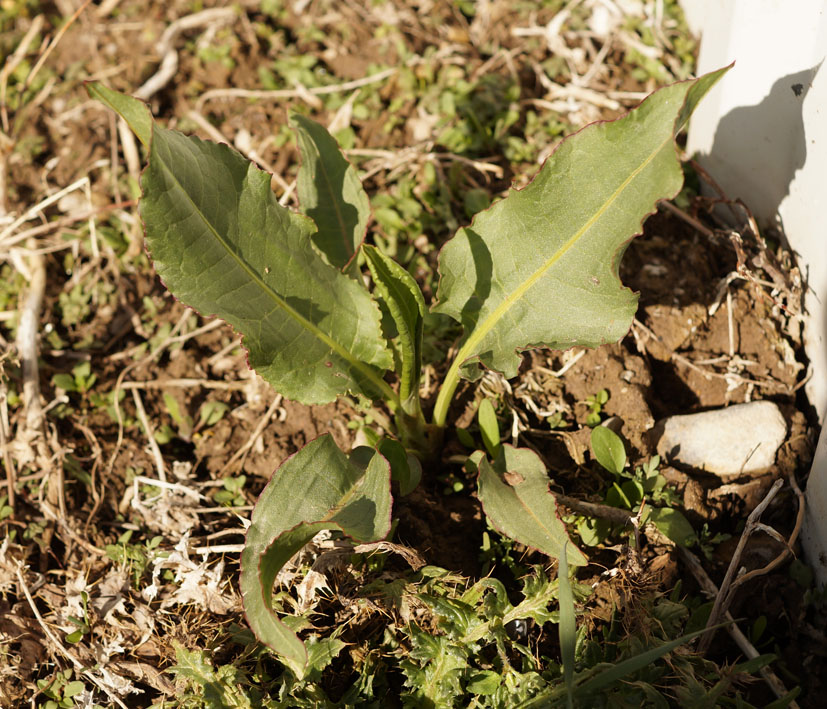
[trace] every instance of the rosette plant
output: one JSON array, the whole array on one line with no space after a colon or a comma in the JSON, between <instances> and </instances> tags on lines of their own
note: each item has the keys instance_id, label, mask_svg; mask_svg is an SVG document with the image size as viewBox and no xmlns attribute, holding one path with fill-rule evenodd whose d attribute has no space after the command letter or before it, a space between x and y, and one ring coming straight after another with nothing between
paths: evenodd
<instances>
[{"instance_id":1,"label":"rosette plant","mask_svg":"<svg viewBox=\"0 0 827 709\"><path fill-rule=\"evenodd\" d=\"M591 125L563 141L525 188L514 189L456 233L439 252L439 284L433 309L460 322L464 334L427 418L419 398L424 320L428 306L413 276L365 238L371 218L370 202L355 170L324 127L296 113L290 118L303 156L296 183L301 214L281 206L270 189L270 176L228 146L185 135L156 124L144 104L93 82L88 91L123 116L148 152L140 205L148 250L162 283L181 301L204 315L222 318L242 335L250 365L284 397L307 404L324 404L350 393L387 407L397 430L373 447L343 453L328 434L317 438L284 462L263 491L254 510L241 561L241 587L248 621L260 640L273 648L299 678L313 662L293 620L279 618L272 608L272 588L279 569L320 530L333 529L361 542L381 540L390 533L392 516L391 479L404 495L419 483L420 463L437 458L450 404L461 378L475 380L485 367L514 378L524 349L595 347L626 335L636 310L637 296L619 282L618 267L623 251L660 200L676 195L684 180L675 140L697 104L726 69L658 90L621 119ZM568 563L583 565L587 559L569 541L549 488L548 473L535 452L504 445L493 459L478 457L478 494L490 523L501 532L556 559L568 543Z\"/></svg>"}]
</instances>

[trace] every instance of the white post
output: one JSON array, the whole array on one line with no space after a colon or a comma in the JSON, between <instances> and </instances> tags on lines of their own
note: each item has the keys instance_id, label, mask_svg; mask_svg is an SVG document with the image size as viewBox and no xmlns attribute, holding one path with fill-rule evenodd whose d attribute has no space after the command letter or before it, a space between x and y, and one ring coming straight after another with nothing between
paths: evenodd
<instances>
[{"instance_id":1,"label":"white post","mask_svg":"<svg viewBox=\"0 0 827 709\"><path fill-rule=\"evenodd\" d=\"M788 240L808 287L805 297L806 318L804 339L813 374L805 389L822 422L827 414L827 219L822 215L827 201L827 65L827 0L683 0L682 4L691 28L702 36L698 73L703 73L735 61L736 65L711 92L691 118L688 151L699 155L701 161L731 198L742 197L761 223L778 223ZM807 487L807 513L803 537L807 555L821 585L827 584L827 435L823 431Z\"/></svg>"}]
</instances>

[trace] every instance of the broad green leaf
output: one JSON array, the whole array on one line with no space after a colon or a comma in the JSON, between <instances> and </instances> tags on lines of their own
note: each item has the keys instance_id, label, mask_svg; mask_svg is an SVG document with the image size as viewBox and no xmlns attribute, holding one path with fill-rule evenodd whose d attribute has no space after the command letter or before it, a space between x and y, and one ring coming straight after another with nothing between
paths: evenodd
<instances>
[{"instance_id":1,"label":"broad green leaf","mask_svg":"<svg viewBox=\"0 0 827 709\"><path fill-rule=\"evenodd\" d=\"M604 468L615 475L619 475L625 467L627 458L623 441L610 429L604 426L596 426L591 433L590 441L593 454L598 463Z\"/></svg>"},{"instance_id":2,"label":"broad green leaf","mask_svg":"<svg viewBox=\"0 0 827 709\"><path fill-rule=\"evenodd\" d=\"M496 459L501 449L500 432L495 410L489 398L481 399L477 412L477 416L480 433L487 451L492 459Z\"/></svg>"},{"instance_id":3,"label":"broad green leaf","mask_svg":"<svg viewBox=\"0 0 827 709\"><path fill-rule=\"evenodd\" d=\"M376 541L386 536L390 528L390 470L387 462L376 452L363 469L343 454L328 433L310 443L283 463L263 491L255 507L241 560L241 590L247 619L258 638L277 652L288 667L300 678L304 675L308 661L307 649L299 638L272 610L272 589L278 572L290 558L323 529L336 529L361 542Z\"/></svg>"},{"instance_id":4,"label":"broad green leaf","mask_svg":"<svg viewBox=\"0 0 827 709\"><path fill-rule=\"evenodd\" d=\"M143 197L140 203L147 244L160 279L177 298L203 314L220 316L243 334L251 366L287 398L310 404L326 403L349 391L395 402L396 396L382 378L382 371L393 365L381 332L378 309L363 286L326 263L309 242L314 230L312 220L281 207L270 189L270 177L227 146L206 142L154 125L149 164L142 177Z\"/></svg>"},{"instance_id":5,"label":"broad green leaf","mask_svg":"<svg viewBox=\"0 0 827 709\"><path fill-rule=\"evenodd\" d=\"M365 245L363 249L379 297L384 301L393 320L396 325L401 356L400 389L399 395L406 412L412 416L419 416L419 384L421 369L421 354L424 320L426 309L424 298L415 280L405 269L373 246Z\"/></svg>"},{"instance_id":6,"label":"broad green leaf","mask_svg":"<svg viewBox=\"0 0 827 709\"><path fill-rule=\"evenodd\" d=\"M494 694L502 682L502 676L498 673L488 670L477 672L470 676L466 685L466 691L472 694L483 695L490 695Z\"/></svg>"},{"instance_id":7,"label":"broad green leaf","mask_svg":"<svg viewBox=\"0 0 827 709\"><path fill-rule=\"evenodd\" d=\"M316 639L315 642L308 643L307 648L308 658L306 667L308 672L321 672L332 662L347 645L336 637L325 637L327 638ZM334 630L333 632L334 636L338 631Z\"/></svg>"},{"instance_id":8,"label":"broad green leaf","mask_svg":"<svg viewBox=\"0 0 827 709\"><path fill-rule=\"evenodd\" d=\"M510 191L507 197L475 217L471 225L460 230L440 251L437 312L445 313L463 324L466 334L444 383L434 410L434 423L442 426L460 374L469 378L478 377L480 364L513 378L518 371L521 350L541 346L564 350L576 345L593 347L620 339L630 328L638 297L619 282L618 263L630 239L641 231L644 218L655 210L658 200L676 195L683 182L674 136L699 99L725 73L723 69L695 80L676 84L657 91L626 116L615 121L594 124L564 140L527 187Z\"/></svg>"},{"instance_id":9,"label":"broad green leaf","mask_svg":"<svg viewBox=\"0 0 827 709\"><path fill-rule=\"evenodd\" d=\"M660 532L678 545L686 547L690 546L697 541L697 536L692 526L682 513L676 509L668 508L651 508L649 514L647 521L653 523Z\"/></svg>"},{"instance_id":10,"label":"broad green leaf","mask_svg":"<svg viewBox=\"0 0 827 709\"><path fill-rule=\"evenodd\" d=\"M488 520L497 531L553 558L559 558L563 545L568 543L572 558L569 563L573 565L586 565L587 559L571 542L564 526L558 516L556 502L549 490L549 479L543 463L533 451L504 444L501 454L492 466L485 457L479 461L478 493Z\"/></svg>"},{"instance_id":11,"label":"broad green leaf","mask_svg":"<svg viewBox=\"0 0 827 709\"><path fill-rule=\"evenodd\" d=\"M369 200L355 169L345 158L335 140L323 126L299 114L291 114L290 121L296 133L302 158L297 180L297 193L302 212L313 219L319 230L312 237L314 243L335 267L344 270L353 260L365 235L370 214Z\"/></svg>"},{"instance_id":12,"label":"broad green leaf","mask_svg":"<svg viewBox=\"0 0 827 709\"><path fill-rule=\"evenodd\" d=\"M152 131L152 118L148 107L141 101L113 90L98 82L89 82L85 85L91 98L99 100L122 117L144 146L149 147Z\"/></svg>"}]
</instances>

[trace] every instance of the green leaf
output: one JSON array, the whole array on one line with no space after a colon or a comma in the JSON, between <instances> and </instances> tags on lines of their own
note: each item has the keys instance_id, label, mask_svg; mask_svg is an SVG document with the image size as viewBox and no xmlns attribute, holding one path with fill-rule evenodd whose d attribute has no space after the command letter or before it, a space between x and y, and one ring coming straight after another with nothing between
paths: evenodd
<instances>
[{"instance_id":1,"label":"green leaf","mask_svg":"<svg viewBox=\"0 0 827 709\"><path fill-rule=\"evenodd\" d=\"M377 448L390 464L392 480L399 483L399 494L404 497L414 490L420 483L422 472L421 465L416 457L408 453L399 441L388 438L384 438L379 441Z\"/></svg>"},{"instance_id":2,"label":"green leaf","mask_svg":"<svg viewBox=\"0 0 827 709\"><path fill-rule=\"evenodd\" d=\"M755 674L763 668L769 665L777 659L777 655L773 654L762 654L740 663L736 664L733 668L733 673Z\"/></svg>"},{"instance_id":3,"label":"green leaf","mask_svg":"<svg viewBox=\"0 0 827 709\"><path fill-rule=\"evenodd\" d=\"M766 705L764 709L785 709L790 706L793 700L797 698L801 691L801 687L798 686L778 699Z\"/></svg>"},{"instance_id":4,"label":"green leaf","mask_svg":"<svg viewBox=\"0 0 827 709\"><path fill-rule=\"evenodd\" d=\"M64 698L70 698L75 696L79 694L84 691L85 687L84 681L76 680L68 683L66 685L63 689L63 694Z\"/></svg>"},{"instance_id":5,"label":"green leaf","mask_svg":"<svg viewBox=\"0 0 827 709\"><path fill-rule=\"evenodd\" d=\"M558 517L555 499L549 490L549 479L543 463L533 451L514 447L506 444L493 466L483 457L479 462L478 493L488 520L497 531L553 558L559 558L563 545L568 543L573 551L571 565L586 565L587 558L571 543L564 525Z\"/></svg>"},{"instance_id":6,"label":"green leaf","mask_svg":"<svg viewBox=\"0 0 827 709\"><path fill-rule=\"evenodd\" d=\"M177 664L169 669L178 678L185 678L200 688L203 693L204 706L210 709L221 709L239 705L226 695L228 687L222 680L220 671L216 672L209 658L209 654L200 650L189 651L177 641L173 641Z\"/></svg>"},{"instance_id":7,"label":"green leaf","mask_svg":"<svg viewBox=\"0 0 827 709\"><path fill-rule=\"evenodd\" d=\"M144 146L149 147L152 131L152 118L148 107L141 101L113 90L98 82L87 82L86 87L87 91L92 99L99 100L122 117Z\"/></svg>"},{"instance_id":8,"label":"green leaf","mask_svg":"<svg viewBox=\"0 0 827 709\"><path fill-rule=\"evenodd\" d=\"M343 454L328 433L310 443L283 463L263 491L254 510L241 561L241 590L247 619L258 638L277 652L285 664L300 678L304 676L308 660L307 650L299 637L272 611L272 588L278 572L286 562L322 529L336 529L361 542L376 541L386 536L390 528L390 472L388 463L376 452L363 469Z\"/></svg>"},{"instance_id":9,"label":"green leaf","mask_svg":"<svg viewBox=\"0 0 827 709\"><path fill-rule=\"evenodd\" d=\"M297 193L302 212L313 219L319 230L312 238L313 242L328 259L331 264L343 270L351 263L364 238L370 214L369 200L355 169L345 158L335 140L323 126L299 114L291 114L290 121L296 133L302 158L297 178Z\"/></svg>"},{"instance_id":10,"label":"green leaf","mask_svg":"<svg viewBox=\"0 0 827 709\"><path fill-rule=\"evenodd\" d=\"M590 442L593 454L598 463L604 468L615 475L619 475L625 467L627 458L625 448L622 439L610 429L604 426L598 426L591 430Z\"/></svg>"},{"instance_id":11,"label":"green leaf","mask_svg":"<svg viewBox=\"0 0 827 709\"><path fill-rule=\"evenodd\" d=\"M52 384L56 387L60 388L68 392L76 391L76 384L75 379L72 375L65 373L59 373L52 376Z\"/></svg>"},{"instance_id":12,"label":"green leaf","mask_svg":"<svg viewBox=\"0 0 827 709\"><path fill-rule=\"evenodd\" d=\"M335 637L329 637L315 640L313 643L308 643L307 650L308 654L307 667L308 672L310 671L321 672L331 663L346 646L344 642Z\"/></svg>"},{"instance_id":13,"label":"green leaf","mask_svg":"<svg viewBox=\"0 0 827 709\"><path fill-rule=\"evenodd\" d=\"M408 272L374 246L364 245L363 251L379 296L385 303L397 329L401 356L400 389L400 399L408 414L412 416L419 416L419 385L421 366L423 327L426 308L424 298L416 282Z\"/></svg>"},{"instance_id":14,"label":"green leaf","mask_svg":"<svg viewBox=\"0 0 827 709\"><path fill-rule=\"evenodd\" d=\"M142 175L143 197L140 204L147 244L159 276L176 297L205 315L218 315L243 334L251 365L285 397L308 404L326 403L349 391L396 401L396 395L384 381L380 372L393 364L380 329L378 309L362 286L325 262L310 244L313 222L280 206L270 189L270 177L227 146L207 142L154 126L149 165Z\"/></svg>"},{"instance_id":15,"label":"green leaf","mask_svg":"<svg viewBox=\"0 0 827 709\"><path fill-rule=\"evenodd\" d=\"M472 675L469 679L466 685L466 689L470 694L485 695L493 695L499 687L502 681L501 675L495 672L483 670Z\"/></svg>"},{"instance_id":16,"label":"green leaf","mask_svg":"<svg viewBox=\"0 0 827 709\"><path fill-rule=\"evenodd\" d=\"M567 544L564 542L558 566L559 596L559 609L560 613L558 630L568 708L572 709L573 701L575 650L577 637L574 598L570 580L567 559Z\"/></svg>"},{"instance_id":17,"label":"green leaf","mask_svg":"<svg viewBox=\"0 0 827 709\"><path fill-rule=\"evenodd\" d=\"M477 412L477 417L481 435L485 447L492 459L496 459L499 454L501 449L500 432L495 410L489 398L481 399Z\"/></svg>"},{"instance_id":18,"label":"green leaf","mask_svg":"<svg viewBox=\"0 0 827 709\"><path fill-rule=\"evenodd\" d=\"M642 220L656 209L657 201L678 194L683 180L674 137L696 103L726 70L721 70L692 81L680 83L660 89L622 119L592 125L563 141L526 188L510 191L507 197L475 217L471 226L461 229L440 251L437 311L451 316L465 327L464 339L442 387L434 410L434 424L444 426L448 407L461 375L472 379L479 375L480 364L513 378L517 373L522 349L541 346L564 350L576 345L592 347L617 340L628 331L637 306L637 296L622 286L618 277L618 263L630 239L642 230Z\"/></svg>"},{"instance_id":19,"label":"green leaf","mask_svg":"<svg viewBox=\"0 0 827 709\"><path fill-rule=\"evenodd\" d=\"M473 437L467 429L461 428L455 428L457 438L460 443L467 448L475 449L476 445Z\"/></svg>"},{"instance_id":20,"label":"green leaf","mask_svg":"<svg viewBox=\"0 0 827 709\"><path fill-rule=\"evenodd\" d=\"M686 547L693 545L697 540L697 536L692 526L680 511L670 508L651 508L649 514L648 521L653 523L660 532L678 545Z\"/></svg>"},{"instance_id":21,"label":"green leaf","mask_svg":"<svg viewBox=\"0 0 827 709\"><path fill-rule=\"evenodd\" d=\"M205 402L201 407L199 411L199 418L202 425L208 426L212 426L219 422L230 408L229 405L223 402L214 400Z\"/></svg>"}]
</instances>

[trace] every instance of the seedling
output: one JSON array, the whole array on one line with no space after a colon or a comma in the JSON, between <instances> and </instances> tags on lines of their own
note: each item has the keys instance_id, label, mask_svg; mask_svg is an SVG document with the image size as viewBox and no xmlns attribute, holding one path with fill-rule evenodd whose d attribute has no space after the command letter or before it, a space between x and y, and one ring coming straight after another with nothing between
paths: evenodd
<instances>
[{"instance_id":1,"label":"seedling","mask_svg":"<svg viewBox=\"0 0 827 709\"><path fill-rule=\"evenodd\" d=\"M91 372L91 364L87 361L83 361L74 366L72 370L72 374L63 373L55 374L52 378L52 382L55 386L65 390L67 392L77 392L83 394L89 391L97 380L97 376Z\"/></svg>"},{"instance_id":2,"label":"seedling","mask_svg":"<svg viewBox=\"0 0 827 709\"><path fill-rule=\"evenodd\" d=\"M591 448L596 461L604 468L615 476L615 480L605 494L604 504L637 513L642 508L641 522L652 522L661 533L680 545L689 546L697 542L698 538L691 525L681 512L670 507L678 502L677 493L666 485L667 481L658 470L660 459L655 456L630 472L626 471L627 457L622 439L607 427L597 426L591 432ZM610 525L602 520L584 520L578 527L582 541L591 546L603 541L610 531Z\"/></svg>"},{"instance_id":3,"label":"seedling","mask_svg":"<svg viewBox=\"0 0 827 709\"><path fill-rule=\"evenodd\" d=\"M199 410L199 427L211 427L218 423L224 416L230 408L228 404L218 401L208 401L203 404Z\"/></svg>"},{"instance_id":4,"label":"seedling","mask_svg":"<svg viewBox=\"0 0 827 709\"><path fill-rule=\"evenodd\" d=\"M52 679L43 679L37 680L37 686L41 693L48 698L42 705L42 709L71 709L77 705L74 698L85 690L85 683L79 680L72 680L73 670L58 671Z\"/></svg>"},{"instance_id":5,"label":"seedling","mask_svg":"<svg viewBox=\"0 0 827 709\"><path fill-rule=\"evenodd\" d=\"M133 585L137 588L142 577L155 551L163 539L159 534L141 544L130 543L134 531L128 529L118 539L116 544L108 544L105 548L106 555L116 563L123 566L132 573Z\"/></svg>"},{"instance_id":6,"label":"seedling","mask_svg":"<svg viewBox=\"0 0 827 709\"><path fill-rule=\"evenodd\" d=\"M0 494L0 521L1 521L9 517L13 514L13 510L11 506L7 504L8 502L8 495Z\"/></svg>"},{"instance_id":7,"label":"seedling","mask_svg":"<svg viewBox=\"0 0 827 709\"><path fill-rule=\"evenodd\" d=\"M242 475L236 477L227 477L223 479L223 489L216 492L213 499L217 504L232 506L240 506L248 504L243 492L244 485L246 484L246 476Z\"/></svg>"},{"instance_id":8,"label":"seedling","mask_svg":"<svg viewBox=\"0 0 827 709\"><path fill-rule=\"evenodd\" d=\"M178 403L177 399L168 392L164 392L163 399L166 410L176 427L174 430L169 424L163 424L155 432L154 436L157 442L162 445L169 443L173 439L178 437L185 441L189 441L191 437L193 429L193 420L186 411L182 411Z\"/></svg>"},{"instance_id":9,"label":"seedling","mask_svg":"<svg viewBox=\"0 0 827 709\"><path fill-rule=\"evenodd\" d=\"M591 427L599 425L602 419L603 407L609 400L609 393L606 389L602 389L594 395L587 397L585 404L589 407L589 412L586 419L586 424Z\"/></svg>"},{"instance_id":10,"label":"seedling","mask_svg":"<svg viewBox=\"0 0 827 709\"><path fill-rule=\"evenodd\" d=\"M66 635L66 642L73 644L80 642L85 635L91 633L91 628L88 613L88 595L86 591L82 591L80 594L83 610L83 617L79 618L72 616L68 617L69 622L76 626L76 630L71 632Z\"/></svg>"},{"instance_id":11,"label":"seedling","mask_svg":"<svg viewBox=\"0 0 827 709\"><path fill-rule=\"evenodd\" d=\"M461 378L476 380L483 366L516 377L523 351L533 347L595 346L617 340L628 331L638 299L618 281L618 260L658 200L676 195L684 181L674 139L700 100L726 70L660 89L624 118L591 126L562 142L531 183L480 213L442 248L439 259L440 280L432 310L460 322L465 331L443 380L430 419L426 419L419 397L427 303L412 275L378 247L364 243L371 205L355 170L323 127L296 113L290 118L304 155L296 182L304 214L296 214L278 204L270 188L270 177L227 146L190 138L155 124L144 104L93 83L89 91L124 117L150 154L143 176L141 210L148 247L160 278L178 299L204 314L220 316L242 333L251 365L284 396L307 404L324 404L346 394L382 403L393 416L393 433L406 452L428 461L438 456L451 404ZM412 471L398 470L377 448L356 448L348 457L325 434L285 461L264 490L255 509L242 558L241 588L248 620L261 641L271 646L299 679L309 670L309 654L303 642L272 610L272 585L280 567L321 529L332 529L362 541L383 539L391 529L391 478L410 481ZM558 517L546 470L536 453L503 445L494 460L479 459L478 494L490 523L501 532L556 559L566 543L574 566L586 563L585 556L572 545ZM363 261L374 283L369 290L361 267Z\"/></svg>"}]
</instances>

